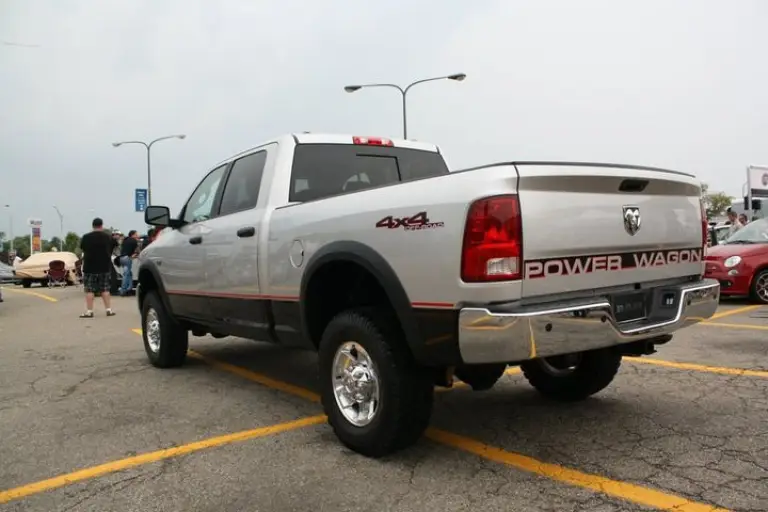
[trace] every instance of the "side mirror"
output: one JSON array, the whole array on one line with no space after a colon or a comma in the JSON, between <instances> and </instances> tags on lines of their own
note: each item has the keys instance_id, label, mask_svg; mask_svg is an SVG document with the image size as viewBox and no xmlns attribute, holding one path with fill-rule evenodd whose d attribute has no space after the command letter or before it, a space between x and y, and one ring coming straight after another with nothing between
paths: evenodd
<instances>
[{"instance_id":1,"label":"side mirror","mask_svg":"<svg viewBox=\"0 0 768 512\"><path fill-rule=\"evenodd\" d=\"M155 226L166 227L171 224L171 216L169 208L165 206L147 206L144 212L144 219L146 224Z\"/></svg>"}]
</instances>

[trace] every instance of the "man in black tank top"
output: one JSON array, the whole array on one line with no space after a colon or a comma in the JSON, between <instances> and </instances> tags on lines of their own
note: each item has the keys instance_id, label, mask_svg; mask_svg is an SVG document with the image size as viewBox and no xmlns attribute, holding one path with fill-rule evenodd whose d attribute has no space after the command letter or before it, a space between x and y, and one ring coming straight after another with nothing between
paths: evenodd
<instances>
[{"instance_id":1,"label":"man in black tank top","mask_svg":"<svg viewBox=\"0 0 768 512\"><path fill-rule=\"evenodd\" d=\"M116 315L111 308L110 283L112 264L112 254L115 244L111 236L103 230L103 219L96 217L92 223L93 230L82 237L80 247L83 252L83 283L86 296L86 312L80 315L80 318L94 318L93 306L95 293L100 293L106 309L107 317Z\"/></svg>"}]
</instances>

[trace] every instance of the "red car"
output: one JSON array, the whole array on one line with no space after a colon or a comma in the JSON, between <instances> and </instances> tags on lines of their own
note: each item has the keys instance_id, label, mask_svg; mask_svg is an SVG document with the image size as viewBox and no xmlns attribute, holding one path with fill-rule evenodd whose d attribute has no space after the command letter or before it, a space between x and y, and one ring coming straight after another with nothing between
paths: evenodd
<instances>
[{"instance_id":1,"label":"red car","mask_svg":"<svg viewBox=\"0 0 768 512\"><path fill-rule=\"evenodd\" d=\"M759 303L768 304L768 219L760 219L750 223L715 246L707 248L705 259L705 277L719 280L721 287L721 295L725 296L748 295L751 300Z\"/></svg>"}]
</instances>

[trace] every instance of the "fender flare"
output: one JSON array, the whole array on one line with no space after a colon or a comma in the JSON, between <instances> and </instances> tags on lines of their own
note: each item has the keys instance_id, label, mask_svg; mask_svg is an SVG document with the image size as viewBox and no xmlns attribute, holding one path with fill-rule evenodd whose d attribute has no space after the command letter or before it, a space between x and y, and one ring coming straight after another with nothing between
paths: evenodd
<instances>
[{"instance_id":1,"label":"fender flare","mask_svg":"<svg viewBox=\"0 0 768 512\"><path fill-rule=\"evenodd\" d=\"M336 241L328 244L319 249L310 259L302 276L300 288L300 297L301 323L305 336L309 337L308 317L306 313L306 296L308 286L314 274L327 263L344 261L357 264L372 274L381 286L394 310L409 346L417 359L419 350L423 345L417 322L408 296L394 270L382 255L369 246L359 242L351 241Z\"/></svg>"},{"instance_id":2,"label":"fender flare","mask_svg":"<svg viewBox=\"0 0 768 512\"><path fill-rule=\"evenodd\" d=\"M172 313L169 299L167 294L159 271L155 262L149 259L142 262L139 266L137 278L138 283L137 298L137 304L140 311L141 311L144 293L141 288L141 277L143 272L149 272L152 276L157 286L159 297L168 313Z\"/></svg>"}]
</instances>

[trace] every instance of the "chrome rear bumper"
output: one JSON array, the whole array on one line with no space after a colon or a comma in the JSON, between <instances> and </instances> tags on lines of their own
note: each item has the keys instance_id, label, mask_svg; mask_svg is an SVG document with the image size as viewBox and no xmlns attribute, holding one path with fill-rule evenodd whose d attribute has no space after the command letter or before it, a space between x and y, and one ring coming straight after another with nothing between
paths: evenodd
<instances>
[{"instance_id":1,"label":"chrome rear bumper","mask_svg":"<svg viewBox=\"0 0 768 512\"><path fill-rule=\"evenodd\" d=\"M608 297L592 297L587 300L576 300L543 306L503 307L469 307L461 309L459 315L459 349L464 363L472 364L502 362L518 362L534 358L554 356L613 346L662 336L707 319L717 311L720 285L716 280L706 279L695 283L662 287L652 290L651 315L646 319L623 323L617 323ZM661 305L662 293L666 299L674 295L676 303L666 308Z\"/></svg>"}]
</instances>

